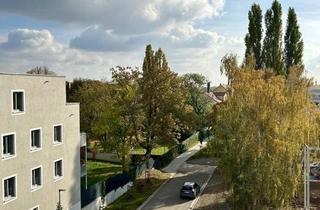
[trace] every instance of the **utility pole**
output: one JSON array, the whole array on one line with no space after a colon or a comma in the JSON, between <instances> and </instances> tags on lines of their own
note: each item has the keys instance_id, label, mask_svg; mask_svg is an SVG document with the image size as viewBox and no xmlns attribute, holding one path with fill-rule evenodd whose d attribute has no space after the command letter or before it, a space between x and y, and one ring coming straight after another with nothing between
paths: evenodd
<instances>
[{"instance_id":1,"label":"utility pole","mask_svg":"<svg viewBox=\"0 0 320 210\"><path fill-rule=\"evenodd\" d=\"M303 163L304 171L304 208L305 210L309 210L310 208L310 183L309 179L310 175L310 159L309 161L310 150L308 146L306 144L304 147L304 159Z\"/></svg>"},{"instance_id":2,"label":"utility pole","mask_svg":"<svg viewBox=\"0 0 320 210\"><path fill-rule=\"evenodd\" d=\"M66 191L65 189L60 189L58 190L59 194L59 200L57 206L57 210L62 210L63 209L61 203L61 192Z\"/></svg>"}]
</instances>

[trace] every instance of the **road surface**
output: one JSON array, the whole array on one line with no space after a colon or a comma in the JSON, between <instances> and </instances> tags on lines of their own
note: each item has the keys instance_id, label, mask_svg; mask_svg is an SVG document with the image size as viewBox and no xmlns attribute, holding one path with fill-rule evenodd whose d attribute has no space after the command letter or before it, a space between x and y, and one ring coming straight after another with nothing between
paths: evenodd
<instances>
[{"instance_id":1,"label":"road surface","mask_svg":"<svg viewBox=\"0 0 320 210\"><path fill-rule=\"evenodd\" d=\"M181 188L184 182L189 181L193 181L197 182L201 186L203 186L205 182L209 179L213 172L215 167L210 165L191 164L183 163L180 167L175 176L162 186L157 193L152 196L150 200L140 209L145 210L155 210L153 209L162 210L186 210L190 208L194 204L193 200L181 199L179 195Z\"/></svg>"}]
</instances>

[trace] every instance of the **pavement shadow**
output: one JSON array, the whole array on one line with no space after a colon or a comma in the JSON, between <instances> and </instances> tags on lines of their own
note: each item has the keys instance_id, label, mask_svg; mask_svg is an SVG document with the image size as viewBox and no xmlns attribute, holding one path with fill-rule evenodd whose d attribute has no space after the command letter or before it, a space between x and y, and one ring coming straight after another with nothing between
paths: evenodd
<instances>
[{"instance_id":1,"label":"pavement shadow","mask_svg":"<svg viewBox=\"0 0 320 210\"><path fill-rule=\"evenodd\" d=\"M185 152L174 159L169 165L164 168L163 167L163 171L167 172L168 173L175 173L181 166L186 160L198 151L197 149L192 149Z\"/></svg>"},{"instance_id":2,"label":"pavement shadow","mask_svg":"<svg viewBox=\"0 0 320 210\"><path fill-rule=\"evenodd\" d=\"M180 199L180 190L184 183L185 182L196 181L201 187L205 182L213 170L213 166L193 165L185 164L179 171L176 176L169 180L159 191L147 204L143 209L145 210L154 209L188 209L192 202L192 200L184 199Z\"/></svg>"},{"instance_id":3,"label":"pavement shadow","mask_svg":"<svg viewBox=\"0 0 320 210\"><path fill-rule=\"evenodd\" d=\"M209 204L209 205L197 208L193 208L196 210L228 210L230 209L229 205L225 202L215 202L217 203Z\"/></svg>"}]
</instances>

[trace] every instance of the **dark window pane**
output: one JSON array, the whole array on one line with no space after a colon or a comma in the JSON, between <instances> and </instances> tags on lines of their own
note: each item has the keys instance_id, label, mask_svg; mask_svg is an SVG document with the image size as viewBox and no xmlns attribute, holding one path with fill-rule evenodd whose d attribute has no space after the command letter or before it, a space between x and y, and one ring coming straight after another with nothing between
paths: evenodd
<instances>
[{"instance_id":1,"label":"dark window pane","mask_svg":"<svg viewBox=\"0 0 320 210\"><path fill-rule=\"evenodd\" d=\"M13 95L13 110L16 111L24 111L24 93L22 92L14 92Z\"/></svg>"},{"instance_id":2,"label":"dark window pane","mask_svg":"<svg viewBox=\"0 0 320 210\"><path fill-rule=\"evenodd\" d=\"M55 126L54 129L54 141L59 142L63 141L62 140L62 127L60 126Z\"/></svg>"}]
</instances>

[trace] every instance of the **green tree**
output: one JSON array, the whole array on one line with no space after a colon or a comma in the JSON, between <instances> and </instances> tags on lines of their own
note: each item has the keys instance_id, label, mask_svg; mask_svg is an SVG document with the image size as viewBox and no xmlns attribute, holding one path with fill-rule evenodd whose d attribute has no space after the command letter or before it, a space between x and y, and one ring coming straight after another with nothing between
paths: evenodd
<instances>
[{"instance_id":1,"label":"green tree","mask_svg":"<svg viewBox=\"0 0 320 210\"><path fill-rule=\"evenodd\" d=\"M262 35L263 31L262 26L262 19L263 19L262 15L262 11L259 5L257 4L253 4L250 11L248 13L249 24L248 28L248 32L245 38L246 51L245 54L245 62L247 62L248 56L251 54L253 54L256 61L255 68L259 70L262 66L262 43L261 45L262 39Z\"/></svg>"},{"instance_id":2,"label":"green tree","mask_svg":"<svg viewBox=\"0 0 320 210\"><path fill-rule=\"evenodd\" d=\"M186 111L186 98L182 90L183 84L180 78L173 72L170 69L164 53L159 48L155 53L152 49L151 45L147 45L143 65L142 77L140 81L141 102L144 115L143 126L143 129L141 134L142 138L139 145L146 149L146 158L150 157L151 151L156 144L164 144L171 145L175 143L179 137L180 127L182 123L179 117Z\"/></svg>"},{"instance_id":3,"label":"green tree","mask_svg":"<svg viewBox=\"0 0 320 210\"><path fill-rule=\"evenodd\" d=\"M302 59L303 55L303 46L304 46L301 32L299 31L299 27L296 14L294 8L289 8L287 20L287 24L285 36L284 40L285 44L284 54L287 73L288 73L289 68L294 65L300 66L303 67L303 63Z\"/></svg>"},{"instance_id":4,"label":"green tree","mask_svg":"<svg viewBox=\"0 0 320 210\"><path fill-rule=\"evenodd\" d=\"M194 122L197 129L201 129L207 126L206 117L211 108L211 102L210 98L206 95L206 91L204 91L204 88L207 83L207 81L206 77L201 74L194 73L190 73L188 74L183 75L183 79L186 85L186 87L188 94L187 93L188 97L187 103L192 107L195 114L192 121Z\"/></svg>"},{"instance_id":5,"label":"green tree","mask_svg":"<svg viewBox=\"0 0 320 210\"><path fill-rule=\"evenodd\" d=\"M67 98L68 102L80 102L80 127L81 131L86 132L90 140L95 138L102 139L105 137L95 135L92 129L95 125L93 125L97 122L106 106L110 105L109 100L110 102L110 86L108 83L95 80L79 79L75 79L71 85L71 87L67 87Z\"/></svg>"},{"instance_id":6,"label":"green tree","mask_svg":"<svg viewBox=\"0 0 320 210\"><path fill-rule=\"evenodd\" d=\"M312 103L308 92L309 80L298 77L300 70L292 67L287 79L279 75L271 74L263 70L255 70L253 65L239 67L232 67L225 73L232 78L228 99L225 103L214 107L210 120L215 139L209 142L209 149L215 156L219 157L218 166L222 171L226 182L232 194L230 203L238 209L279 209L288 205L299 189L301 178L302 145L306 144L315 146L319 144L318 136L319 130L319 113L316 106Z\"/></svg>"},{"instance_id":7,"label":"green tree","mask_svg":"<svg viewBox=\"0 0 320 210\"><path fill-rule=\"evenodd\" d=\"M233 72L238 70L239 69L238 64L237 56L234 54L227 54L221 59L220 72L220 73L225 75L228 79L228 85L232 83L233 78L232 78L234 74ZM249 57L248 55L248 58L252 58L253 57L251 53ZM249 59L246 60L249 61Z\"/></svg>"},{"instance_id":8,"label":"green tree","mask_svg":"<svg viewBox=\"0 0 320 210\"><path fill-rule=\"evenodd\" d=\"M130 159L129 155L132 150L137 144L139 136L139 132L141 125L142 116L141 111L138 81L140 73L137 69L133 69L129 67L121 67L112 68L112 82L113 84L110 89L110 100L103 110L101 115L95 124L93 130L97 136L101 136L106 135L106 138L101 142L105 151L115 151L120 159L122 164L123 172L129 169Z\"/></svg>"},{"instance_id":9,"label":"green tree","mask_svg":"<svg viewBox=\"0 0 320 210\"><path fill-rule=\"evenodd\" d=\"M282 8L280 3L276 0L275 0L272 5L271 9L267 10L265 17L265 24L266 30L265 37L263 43L263 62L265 67L268 68L273 69L274 72L279 75L285 75L282 47L282 22L281 18L282 14Z\"/></svg>"}]
</instances>

